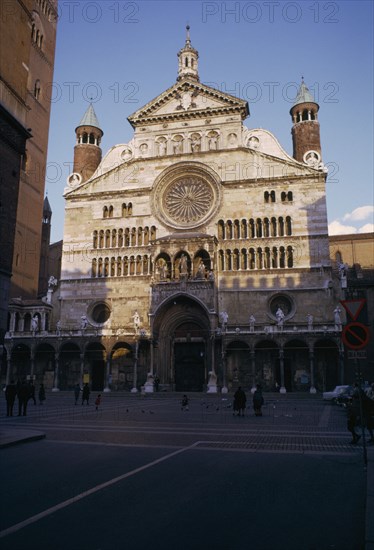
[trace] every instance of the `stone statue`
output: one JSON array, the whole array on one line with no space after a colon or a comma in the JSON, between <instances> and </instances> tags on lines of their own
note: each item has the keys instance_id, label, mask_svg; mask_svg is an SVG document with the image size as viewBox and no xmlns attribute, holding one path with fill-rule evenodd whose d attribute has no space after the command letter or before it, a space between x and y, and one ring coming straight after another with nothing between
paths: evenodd
<instances>
[{"instance_id":1,"label":"stone statue","mask_svg":"<svg viewBox=\"0 0 374 550\"><path fill-rule=\"evenodd\" d=\"M341 331L342 329L342 323L340 315L341 311L341 309L337 306L334 310L334 316L335 330L337 331Z\"/></svg>"},{"instance_id":2,"label":"stone statue","mask_svg":"<svg viewBox=\"0 0 374 550\"><path fill-rule=\"evenodd\" d=\"M209 150L217 150L218 144L218 139L216 135L214 135L209 137Z\"/></svg>"},{"instance_id":3,"label":"stone statue","mask_svg":"<svg viewBox=\"0 0 374 550\"><path fill-rule=\"evenodd\" d=\"M223 330L225 328L226 328L228 320L228 315L226 311L222 311L220 314L220 317Z\"/></svg>"},{"instance_id":4,"label":"stone statue","mask_svg":"<svg viewBox=\"0 0 374 550\"><path fill-rule=\"evenodd\" d=\"M205 267L203 260L200 260L200 262L197 269L196 278L201 279L205 279L206 268Z\"/></svg>"},{"instance_id":5,"label":"stone statue","mask_svg":"<svg viewBox=\"0 0 374 550\"><path fill-rule=\"evenodd\" d=\"M166 264L162 261L161 260L158 264L158 268L160 279L161 280L165 280L167 277L167 269Z\"/></svg>"},{"instance_id":6,"label":"stone statue","mask_svg":"<svg viewBox=\"0 0 374 550\"><path fill-rule=\"evenodd\" d=\"M164 141L159 141L158 144L158 152L160 156L162 156L166 154L166 142Z\"/></svg>"},{"instance_id":7,"label":"stone statue","mask_svg":"<svg viewBox=\"0 0 374 550\"><path fill-rule=\"evenodd\" d=\"M48 280L48 288L55 286L57 286L58 282L58 281L54 276L50 276Z\"/></svg>"},{"instance_id":8,"label":"stone statue","mask_svg":"<svg viewBox=\"0 0 374 550\"><path fill-rule=\"evenodd\" d=\"M279 306L276 312L277 325L280 327L284 327L283 326L285 315L281 307Z\"/></svg>"},{"instance_id":9,"label":"stone statue","mask_svg":"<svg viewBox=\"0 0 374 550\"><path fill-rule=\"evenodd\" d=\"M140 326L140 317L137 311L136 311L133 316L133 321L135 330L138 331Z\"/></svg>"},{"instance_id":10,"label":"stone statue","mask_svg":"<svg viewBox=\"0 0 374 550\"><path fill-rule=\"evenodd\" d=\"M307 318L308 330L312 330L313 326L313 315L312 315L309 313L306 318Z\"/></svg>"},{"instance_id":11,"label":"stone statue","mask_svg":"<svg viewBox=\"0 0 374 550\"><path fill-rule=\"evenodd\" d=\"M88 320L86 316L84 315L82 316L81 317L81 324L80 326L81 330L85 330L87 328L88 324Z\"/></svg>"},{"instance_id":12,"label":"stone statue","mask_svg":"<svg viewBox=\"0 0 374 550\"><path fill-rule=\"evenodd\" d=\"M39 317L35 314L32 319L31 322L31 328L32 332L35 332L39 330Z\"/></svg>"},{"instance_id":13,"label":"stone statue","mask_svg":"<svg viewBox=\"0 0 374 550\"><path fill-rule=\"evenodd\" d=\"M250 331L250 332L254 332L255 322L256 320L253 314L249 317Z\"/></svg>"},{"instance_id":14,"label":"stone statue","mask_svg":"<svg viewBox=\"0 0 374 550\"><path fill-rule=\"evenodd\" d=\"M60 334L61 336L62 326L61 320L58 320L56 326L56 333L59 337Z\"/></svg>"},{"instance_id":15,"label":"stone statue","mask_svg":"<svg viewBox=\"0 0 374 550\"><path fill-rule=\"evenodd\" d=\"M194 136L192 139L191 144L191 148L192 152L199 152L200 150L201 145L200 141L200 137L198 136Z\"/></svg>"},{"instance_id":16,"label":"stone statue","mask_svg":"<svg viewBox=\"0 0 374 550\"><path fill-rule=\"evenodd\" d=\"M182 254L179 261L179 272L180 276L186 276L188 272L187 258L185 254Z\"/></svg>"}]
</instances>

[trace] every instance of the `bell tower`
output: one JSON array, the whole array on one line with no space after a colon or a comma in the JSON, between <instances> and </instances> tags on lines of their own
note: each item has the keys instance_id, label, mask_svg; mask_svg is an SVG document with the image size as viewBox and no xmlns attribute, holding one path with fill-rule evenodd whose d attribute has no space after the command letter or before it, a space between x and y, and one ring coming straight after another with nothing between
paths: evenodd
<instances>
[{"instance_id":1,"label":"bell tower","mask_svg":"<svg viewBox=\"0 0 374 550\"><path fill-rule=\"evenodd\" d=\"M179 61L178 64L178 74L177 81L187 78L199 81L198 70L198 59L199 55L197 50L193 48L191 44L190 33L190 28L188 24L186 27L186 37L185 46L177 53Z\"/></svg>"},{"instance_id":2,"label":"bell tower","mask_svg":"<svg viewBox=\"0 0 374 550\"><path fill-rule=\"evenodd\" d=\"M312 164L313 158L316 162L321 160L320 126L318 120L317 114L320 106L315 102L314 98L305 84L303 77L295 102L290 111L293 122L292 132L293 148L293 156L297 161Z\"/></svg>"},{"instance_id":3,"label":"bell tower","mask_svg":"<svg viewBox=\"0 0 374 550\"><path fill-rule=\"evenodd\" d=\"M103 135L101 128L92 104L91 103L75 131L77 140L74 149L74 164L73 173L78 174L81 178L81 182L88 180L92 175L100 164L102 156L102 151L100 147L101 139Z\"/></svg>"}]
</instances>

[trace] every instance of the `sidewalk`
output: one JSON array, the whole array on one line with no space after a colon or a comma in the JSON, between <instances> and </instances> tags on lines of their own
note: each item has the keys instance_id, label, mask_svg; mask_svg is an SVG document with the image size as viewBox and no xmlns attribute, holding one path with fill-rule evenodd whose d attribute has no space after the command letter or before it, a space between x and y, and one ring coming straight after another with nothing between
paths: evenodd
<instances>
[{"instance_id":1,"label":"sidewalk","mask_svg":"<svg viewBox=\"0 0 374 550\"><path fill-rule=\"evenodd\" d=\"M46 437L43 432L21 428L7 428L3 426L0 429L0 449L8 447L15 445L38 440L43 439Z\"/></svg>"}]
</instances>

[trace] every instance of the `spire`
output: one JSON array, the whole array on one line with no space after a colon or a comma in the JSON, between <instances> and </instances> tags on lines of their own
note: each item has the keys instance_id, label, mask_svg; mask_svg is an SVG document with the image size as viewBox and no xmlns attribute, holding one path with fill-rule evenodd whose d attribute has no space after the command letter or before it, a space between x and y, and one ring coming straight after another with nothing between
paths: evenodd
<instances>
[{"instance_id":1,"label":"spire","mask_svg":"<svg viewBox=\"0 0 374 550\"><path fill-rule=\"evenodd\" d=\"M81 126L89 126L97 128L101 130L100 124L97 117L92 104L91 102L79 124L77 127L78 128Z\"/></svg>"},{"instance_id":2,"label":"spire","mask_svg":"<svg viewBox=\"0 0 374 550\"><path fill-rule=\"evenodd\" d=\"M313 103L317 104L313 96L307 87L304 81L304 77L302 77L301 85L300 85L293 107L300 104L305 103Z\"/></svg>"},{"instance_id":3,"label":"spire","mask_svg":"<svg viewBox=\"0 0 374 550\"><path fill-rule=\"evenodd\" d=\"M193 48L191 44L190 31L190 27L188 24L186 27L186 35L185 46L177 54L179 59L178 68L178 81L189 78L195 80L199 81L198 70L198 59L199 55L197 50Z\"/></svg>"},{"instance_id":4,"label":"spire","mask_svg":"<svg viewBox=\"0 0 374 550\"><path fill-rule=\"evenodd\" d=\"M52 211L47 195L44 200L43 207L43 217L46 215L52 214Z\"/></svg>"}]
</instances>

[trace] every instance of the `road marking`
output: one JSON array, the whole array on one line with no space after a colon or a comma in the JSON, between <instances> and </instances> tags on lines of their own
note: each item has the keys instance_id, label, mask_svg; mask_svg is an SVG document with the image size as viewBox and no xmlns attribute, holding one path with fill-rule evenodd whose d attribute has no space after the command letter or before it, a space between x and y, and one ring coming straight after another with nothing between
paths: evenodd
<instances>
[{"instance_id":1,"label":"road marking","mask_svg":"<svg viewBox=\"0 0 374 550\"><path fill-rule=\"evenodd\" d=\"M196 442L190 446L180 449L133 470L94 487L77 495L39 513L0 532L0 538L10 535L50 515L75 503L93 494L139 473L182 453L192 449L199 443Z\"/></svg>"}]
</instances>

